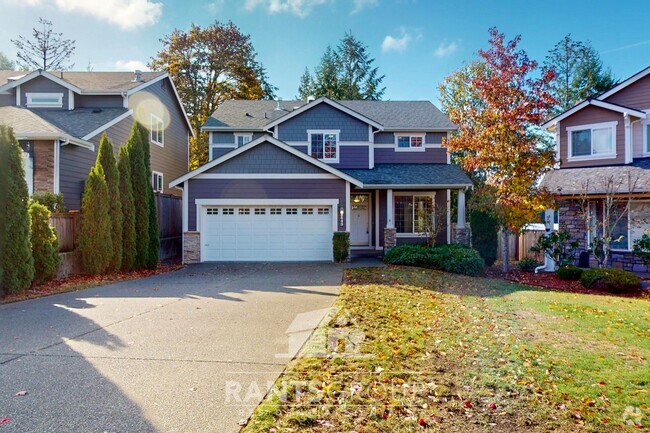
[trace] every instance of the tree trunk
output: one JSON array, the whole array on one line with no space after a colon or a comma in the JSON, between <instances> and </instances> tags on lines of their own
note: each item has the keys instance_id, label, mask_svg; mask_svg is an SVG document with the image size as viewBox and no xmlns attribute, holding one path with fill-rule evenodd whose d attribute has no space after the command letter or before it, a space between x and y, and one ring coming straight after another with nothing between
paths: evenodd
<instances>
[{"instance_id":1,"label":"tree trunk","mask_svg":"<svg viewBox=\"0 0 650 433\"><path fill-rule=\"evenodd\" d=\"M502 259L503 264L502 269L505 274L509 271L509 246L508 231L504 229L502 231L503 244Z\"/></svg>"}]
</instances>

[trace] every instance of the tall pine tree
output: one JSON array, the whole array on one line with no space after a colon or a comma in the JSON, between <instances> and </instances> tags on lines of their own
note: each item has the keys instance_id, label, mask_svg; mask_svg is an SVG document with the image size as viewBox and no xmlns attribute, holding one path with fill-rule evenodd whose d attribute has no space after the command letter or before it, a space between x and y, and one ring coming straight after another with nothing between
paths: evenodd
<instances>
[{"instance_id":1,"label":"tall pine tree","mask_svg":"<svg viewBox=\"0 0 650 433\"><path fill-rule=\"evenodd\" d=\"M119 152L119 160L117 165L119 174L120 199L123 217L122 232L122 270L129 271L134 268L136 253L136 247L135 208L132 183L131 166L128 153L128 147L122 146Z\"/></svg>"},{"instance_id":2,"label":"tall pine tree","mask_svg":"<svg viewBox=\"0 0 650 433\"><path fill-rule=\"evenodd\" d=\"M112 226L110 217L109 192L102 166L97 162L88 175L82 201L78 247L81 257L82 268L84 272L92 275L104 273L109 269L113 255L113 249Z\"/></svg>"},{"instance_id":3,"label":"tall pine tree","mask_svg":"<svg viewBox=\"0 0 650 433\"><path fill-rule=\"evenodd\" d=\"M134 265L134 269L142 269L146 267L147 260L149 249L149 224L148 195L151 190L151 181L146 169L145 160L144 145L142 142L142 134L140 131L141 126L136 122L132 126L131 134L126 144L130 161L131 179L135 208L135 214L136 250Z\"/></svg>"},{"instance_id":4,"label":"tall pine tree","mask_svg":"<svg viewBox=\"0 0 650 433\"><path fill-rule=\"evenodd\" d=\"M3 203L0 207L0 294L4 292L18 292L27 288L31 285L34 275L34 264L32 254L30 238L30 221L28 213L28 191L22 161L21 149L11 128L0 125L0 203Z\"/></svg>"},{"instance_id":5,"label":"tall pine tree","mask_svg":"<svg viewBox=\"0 0 650 433\"><path fill-rule=\"evenodd\" d=\"M113 145L108 138L108 136L104 133L101 138L97 158L97 162L101 165L103 169L110 198L109 207L109 215L111 222L113 243L112 241L113 251L110 263L109 270L115 272L121 270L122 252L122 243L123 221L122 209L120 197L120 180Z\"/></svg>"}]
</instances>

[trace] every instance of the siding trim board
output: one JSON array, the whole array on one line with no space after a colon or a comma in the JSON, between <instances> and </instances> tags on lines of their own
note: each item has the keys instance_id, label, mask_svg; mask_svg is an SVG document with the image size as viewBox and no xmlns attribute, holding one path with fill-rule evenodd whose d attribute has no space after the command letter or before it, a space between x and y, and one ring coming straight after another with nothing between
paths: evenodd
<instances>
[{"instance_id":1,"label":"siding trim board","mask_svg":"<svg viewBox=\"0 0 650 433\"><path fill-rule=\"evenodd\" d=\"M542 125L542 129L552 129L555 127L555 123L560 121L574 114L590 105L612 111L644 119L647 117L645 112L632 108L599 100L589 99L591 100L586 100L550 120Z\"/></svg>"}]
</instances>

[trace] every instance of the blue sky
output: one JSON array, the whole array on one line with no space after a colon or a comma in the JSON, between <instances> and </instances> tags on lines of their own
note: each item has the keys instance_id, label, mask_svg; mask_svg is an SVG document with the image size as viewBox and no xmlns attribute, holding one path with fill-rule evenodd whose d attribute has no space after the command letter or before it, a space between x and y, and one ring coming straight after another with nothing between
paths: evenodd
<instances>
[{"instance_id":1,"label":"blue sky","mask_svg":"<svg viewBox=\"0 0 650 433\"><path fill-rule=\"evenodd\" d=\"M385 79L386 99L426 99L438 102L437 85L446 75L475 58L478 49L486 47L489 27L496 26L508 36L522 35L521 47L533 58L541 61L554 44L569 32L576 40L590 40L617 78L625 78L650 65L650 21L647 14L618 6L618 2L601 0L528 2L511 0L480 1L414 0L194 0L181 1L159 0L0 0L4 12L0 17L0 50L13 59L16 51L9 39L28 34L40 16L53 21L56 29L76 41L75 69L84 70L90 62L96 70L131 70L147 62L161 46L159 39L176 28L185 29L192 23L207 25L216 19L222 21L232 20L245 33L250 34L260 60L266 66L271 82L279 88L279 96L287 100L296 96L299 79L306 66L314 68L327 44L336 44L348 29L367 45Z\"/></svg>"}]
</instances>

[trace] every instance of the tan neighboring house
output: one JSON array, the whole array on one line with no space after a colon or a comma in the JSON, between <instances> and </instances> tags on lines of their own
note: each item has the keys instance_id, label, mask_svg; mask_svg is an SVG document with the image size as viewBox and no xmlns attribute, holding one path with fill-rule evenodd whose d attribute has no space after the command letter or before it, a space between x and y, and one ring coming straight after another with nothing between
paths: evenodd
<instances>
[{"instance_id":1,"label":"tan neighboring house","mask_svg":"<svg viewBox=\"0 0 650 433\"><path fill-rule=\"evenodd\" d=\"M18 71L0 71L0 123L12 127L23 149L27 181L30 192L62 193L67 209L79 210L86 178L96 159L101 134L106 133L113 143L117 152L128 139L135 118L150 130L152 185L155 191L179 196L180 190L168 187L169 182L188 171L188 140L193 131L173 83L168 74L163 72L49 72L37 70L32 72Z\"/></svg>"},{"instance_id":2,"label":"tan neighboring house","mask_svg":"<svg viewBox=\"0 0 650 433\"><path fill-rule=\"evenodd\" d=\"M547 122L544 127L555 135L559 167L546 175L542 183L559 201L559 229L569 231L574 239L580 240L581 250L588 250L601 230L605 212L604 201L608 196L618 199L621 206L630 200L629 212L619 212L611 221L618 220L613 231L613 249L609 265L632 271L645 272L648 268L631 252L635 240L639 239L645 232L650 232L650 66L595 98L586 100Z\"/></svg>"}]
</instances>

